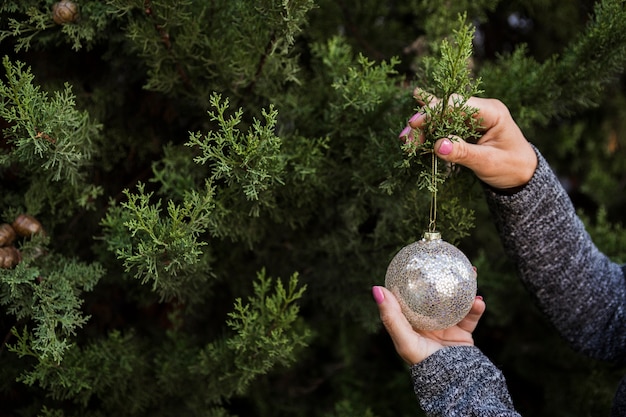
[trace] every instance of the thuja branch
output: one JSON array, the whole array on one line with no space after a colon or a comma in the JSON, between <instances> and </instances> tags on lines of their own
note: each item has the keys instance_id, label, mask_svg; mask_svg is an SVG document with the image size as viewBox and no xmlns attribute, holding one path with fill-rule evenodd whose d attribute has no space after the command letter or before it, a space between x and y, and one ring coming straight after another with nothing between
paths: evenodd
<instances>
[{"instance_id":1,"label":"thuja branch","mask_svg":"<svg viewBox=\"0 0 626 417\"><path fill-rule=\"evenodd\" d=\"M431 203L428 230L432 232L436 229L438 190L453 171L449 165L438 164L434 151L434 145L437 140L447 137L454 141L460 137L466 140L477 140L480 134L478 128L480 121L476 116L477 110L467 105L468 98L480 93L478 86L481 80L472 78L471 63L474 28L465 22L465 16L459 16L459 29L454 30L452 40L445 39L439 44L440 57L425 58L426 68L432 68L429 77L427 89L416 89L415 96L420 105L419 111L424 114L424 121L419 132L414 132L413 137L421 139L407 141L404 147L408 155L405 165L409 165L412 161L416 162L420 170L417 184L419 189L427 189L431 195ZM441 169L440 165L444 165L445 169Z\"/></svg>"},{"instance_id":2,"label":"thuja branch","mask_svg":"<svg viewBox=\"0 0 626 417\"><path fill-rule=\"evenodd\" d=\"M307 287L299 284L297 272L291 276L286 287L281 281L267 277L264 269L257 273L257 278L253 284L254 294L245 302L240 298L236 299L233 311L228 314L227 323L232 332L228 338L208 344L199 352L197 364L189 368L192 373L213 378L206 380L206 393L205 397L207 401L217 401L235 394L243 394L255 378L269 372L275 365L288 365L294 361L298 350L307 345L311 335L310 330L301 323L298 303Z\"/></svg>"},{"instance_id":3,"label":"thuja branch","mask_svg":"<svg viewBox=\"0 0 626 417\"><path fill-rule=\"evenodd\" d=\"M144 0L144 9L145 13L154 23L154 27L159 36L162 43L165 47L169 55L171 56L175 63L176 69L186 89L191 89L191 81L181 62L175 57L172 48L172 44L169 32L165 30L164 26L157 21L157 17L150 0Z\"/></svg>"},{"instance_id":4,"label":"thuja branch","mask_svg":"<svg viewBox=\"0 0 626 417\"><path fill-rule=\"evenodd\" d=\"M442 40L440 47L440 56L434 64L431 76L432 84L427 90L417 89L414 97L425 105L419 109L425 113L426 118L421 130L424 140L422 144L416 144L420 150L426 153L432 153L434 142L443 137L449 137L455 141L455 136L470 140L479 138L477 128L479 122L474 116L478 110L467 105L467 99L480 93L479 87L480 79L474 79L471 72L472 44L475 28L465 23L465 19L462 15L459 20L460 28L454 31L454 35L451 43L446 39Z\"/></svg>"}]
</instances>

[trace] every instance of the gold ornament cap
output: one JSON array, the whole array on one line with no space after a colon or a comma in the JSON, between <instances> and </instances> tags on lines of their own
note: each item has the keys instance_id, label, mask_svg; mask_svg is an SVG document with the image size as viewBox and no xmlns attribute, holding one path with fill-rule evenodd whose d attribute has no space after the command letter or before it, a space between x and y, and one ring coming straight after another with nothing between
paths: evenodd
<instances>
[{"instance_id":1,"label":"gold ornament cap","mask_svg":"<svg viewBox=\"0 0 626 417\"><path fill-rule=\"evenodd\" d=\"M441 239L442 238L440 233L438 232L424 232L423 236L423 240L429 241Z\"/></svg>"}]
</instances>

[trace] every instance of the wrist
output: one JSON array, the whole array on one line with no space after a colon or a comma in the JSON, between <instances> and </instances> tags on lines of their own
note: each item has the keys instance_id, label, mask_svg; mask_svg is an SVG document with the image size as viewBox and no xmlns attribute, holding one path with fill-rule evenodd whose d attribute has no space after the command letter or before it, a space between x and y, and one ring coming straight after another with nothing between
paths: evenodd
<instances>
[{"instance_id":1,"label":"wrist","mask_svg":"<svg viewBox=\"0 0 626 417\"><path fill-rule=\"evenodd\" d=\"M494 193L500 195L508 196L513 195L524 189L526 187L527 183L523 184L523 185L507 188L500 188L494 187L486 183L484 183L485 187L486 187Z\"/></svg>"}]
</instances>

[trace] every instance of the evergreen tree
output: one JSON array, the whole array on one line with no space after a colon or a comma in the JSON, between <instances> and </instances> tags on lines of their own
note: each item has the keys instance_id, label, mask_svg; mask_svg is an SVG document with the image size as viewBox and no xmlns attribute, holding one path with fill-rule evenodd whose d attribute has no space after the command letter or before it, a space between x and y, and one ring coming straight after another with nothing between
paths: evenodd
<instances>
[{"instance_id":1,"label":"evergreen tree","mask_svg":"<svg viewBox=\"0 0 626 417\"><path fill-rule=\"evenodd\" d=\"M479 290L489 307L476 334L477 344L503 369L520 413L534 416L607 415L616 383L625 371L573 354L538 313L504 257L475 178L463 169L441 167L433 174L428 146L444 131L466 135L464 100L432 124L434 130L422 149L397 137L417 105L412 95L415 86L445 98L453 93L500 98L564 180L599 246L616 260L625 261L626 113L622 77L626 60L626 12L622 1L465 1L283 0L180 0L5 0L0 7L0 50L3 54L0 87L0 223L11 223L23 212L40 226L0 248L16 247L20 254L0 251L0 313L0 416L245 416L390 416L420 414L406 370L380 326L369 287L382 283L387 264L399 248L415 240L428 228L432 186L438 188L438 226L445 239L458 245L479 269Z\"/></svg>"}]
</instances>

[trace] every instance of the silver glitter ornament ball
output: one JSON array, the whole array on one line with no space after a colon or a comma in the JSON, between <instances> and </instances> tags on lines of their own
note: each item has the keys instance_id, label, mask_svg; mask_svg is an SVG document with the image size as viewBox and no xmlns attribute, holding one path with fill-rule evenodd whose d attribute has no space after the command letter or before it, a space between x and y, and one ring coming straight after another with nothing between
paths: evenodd
<instances>
[{"instance_id":1,"label":"silver glitter ornament ball","mask_svg":"<svg viewBox=\"0 0 626 417\"><path fill-rule=\"evenodd\" d=\"M404 314L415 329L428 331L446 329L456 324L464 318L470 310L475 298L477 289L476 273L467 257L457 248L441 239L441 234L435 233L424 233L424 238L401 249L392 260L386 272L385 285L397 298Z\"/></svg>"}]
</instances>

